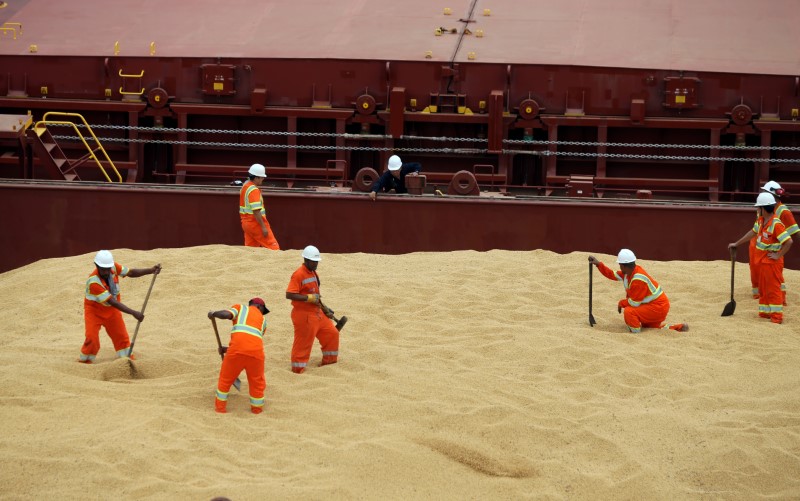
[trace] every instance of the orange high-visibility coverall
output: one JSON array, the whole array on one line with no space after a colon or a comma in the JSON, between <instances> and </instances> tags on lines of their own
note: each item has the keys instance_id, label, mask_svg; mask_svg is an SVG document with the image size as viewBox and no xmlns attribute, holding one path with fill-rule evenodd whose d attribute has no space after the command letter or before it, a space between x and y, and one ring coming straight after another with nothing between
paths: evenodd
<instances>
[{"instance_id":1,"label":"orange high-visibility coverall","mask_svg":"<svg viewBox=\"0 0 800 501\"><path fill-rule=\"evenodd\" d=\"M116 301L120 301L119 284L119 278L127 276L129 269L116 262L110 271L110 279L108 285L98 274L97 268L92 272L86 282L84 304L85 332L85 340L81 349L79 361L85 363L92 363L100 349L100 342L99 335L101 327L105 327L107 334L111 339L118 357L127 356L130 345L129 336L120 310L108 304L108 300L113 296Z\"/></svg>"},{"instance_id":2,"label":"orange high-visibility coverall","mask_svg":"<svg viewBox=\"0 0 800 501\"><path fill-rule=\"evenodd\" d=\"M230 388L243 369L246 372L249 390L251 410L255 415L261 413L265 402L264 395L266 384L264 373L264 357L263 338L267 326L266 319L257 307L240 304L235 304L228 309L233 316L230 344L222 362L216 393L215 406L216 412L225 413Z\"/></svg>"},{"instance_id":3,"label":"orange high-visibility coverall","mask_svg":"<svg viewBox=\"0 0 800 501\"><path fill-rule=\"evenodd\" d=\"M322 312L319 304L292 300L293 307L291 316L294 327L294 341L291 354L291 361L292 371L296 373L303 373L307 365L315 337L319 339L323 356L321 365L333 364L338 361L339 333L329 319ZM313 294L319 294L319 279L316 273L310 270L303 264L292 275L286 292L306 295Z\"/></svg>"},{"instance_id":4,"label":"orange high-visibility coverall","mask_svg":"<svg viewBox=\"0 0 800 501\"><path fill-rule=\"evenodd\" d=\"M754 229L754 235L749 244L749 257L751 280L753 298L759 298L759 279L758 264L763 255L756 250L756 245L757 229ZM790 237L796 233L800 232L800 229L792 213L786 205L779 201L775 206L774 213L781 221L784 225L787 233ZM786 285L781 271L781 281L782 305L786 306Z\"/></svg>"},{"instance_id":5,"label":"orange high-visibility coverall","mask_svg":"<svg viewBox=\"0 0 800 501\"><path fill-rule=\"evenodd\" d=\"M597 269L607 278L622 282L626 291L626 298L618 301L618 307L623 308L624 320L632 334L641 332L642 327L649 328L662 328L670 307L669 300L657 282L644 271L638 264L631 275L625 275L620 271L614 271L600 262ZM679 331L683 324L677 324L668 328Z\"/></svg>"},{"instance_id":6,"label":"orange high-visibility coverall","mask_svg":"<svg viewBox=\"0 0 800 501\"><path fill-rule=\"evenodd\" d=\"M242 187L240 191L240 205L239 210L241 223L244 234L244 245L250 247L263 247L274 250L280 250L279 244L275 237L270 225L266 217L262 194L258 186L249 180ZM260 210L262 218L268 232L268 236L264 238L259 224L254 215L254 210Z\"/></svg>"},{"instance_id":7,"label":"orange high-visibility coverall","mask_svg":"<svg viewBox=\"0 0 800 501\"><path fill-rule=\"evenodd\" d=\"M754 227L758 232L756 239L756 253L759 259L758 265L759 269L759 317L770 318L773 323L782 323L783 315L783 301L784 297L781 288L783 276L783 267L784 261L783 257L776 260L771 259L768 254L772 252L779 252L782 246L790 237L781 219L774 214L767 219L759 218Z\"/></svg>"}]
</instances>

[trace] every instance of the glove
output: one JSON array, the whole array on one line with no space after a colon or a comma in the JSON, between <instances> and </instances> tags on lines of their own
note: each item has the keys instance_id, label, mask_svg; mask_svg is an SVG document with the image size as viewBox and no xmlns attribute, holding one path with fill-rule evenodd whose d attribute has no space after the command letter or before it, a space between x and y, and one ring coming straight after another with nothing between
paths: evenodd
<instances>
[{"instance_id":1,"label":"glove","mask_svg":"<svg viewBox=\"0 0 800 501\"><path fill-rule=\"evenodd\" d=\"M222 346L221 348L220 346L218 352L219 350L220 355L224 356L226 353L228 349L228 347L226 346Z\"/></svg>"},{"instance_id":2,"label":"glove","mask_svg":"<svg viewBox=\"0 0 800 501\"><path fill-rule=\"evenodd\" d=\"M315 303L315 304L319 302L319 294L308 294L307 297L306 301L311 303Z\"/></svg>"},{"instance_id":3,"label":"glove","mask_svg":"<svg viewBox=\"0 0 800 501\"><path fill-rule=\"evenodd\" d=\"M623 309L628 306L629 306L627 299L623 299L618 302L618 313L621 313L622 309Z\"/></svg>"}]
</instances>

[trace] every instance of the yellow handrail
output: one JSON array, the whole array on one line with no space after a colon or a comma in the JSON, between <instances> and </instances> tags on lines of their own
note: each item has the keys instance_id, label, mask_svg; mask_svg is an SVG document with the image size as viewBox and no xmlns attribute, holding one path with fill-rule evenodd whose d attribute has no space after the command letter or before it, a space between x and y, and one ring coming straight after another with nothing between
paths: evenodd
<instances>
[{"instance_id":1,"label":"yellow handrail","mask_svg":"<svg viewBox=\"0 0 800 501\"><path fill-rule=\"evenodd\" d=\"M60 121L48 120L48 117L53 115L67 117L76 117L80 119L84 126L91 135L100 150L110 165L117 177L120 183L122 182L122 177L113 162L85 119L82 115L77 113L57 112L46 112L42 119L35 124L34 129L39 129L48 125L71 125L74 130L89 152L90 156L96 163L109 183L114 183L106 172L101 163L74 122L70 121Z\"/></svg>"}]
</instances>

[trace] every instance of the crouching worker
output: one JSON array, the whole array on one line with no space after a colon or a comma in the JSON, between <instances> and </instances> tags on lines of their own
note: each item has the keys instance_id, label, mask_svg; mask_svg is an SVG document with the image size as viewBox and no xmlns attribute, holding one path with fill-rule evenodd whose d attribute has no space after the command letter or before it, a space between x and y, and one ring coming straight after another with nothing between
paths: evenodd
<instances>
[{"instance_id":1,"label":"crouching worker","mask_svg":"<svg viewBox=\"0 0 800 501\"><path fill-rule=\"evenodd\" d=\"M624 320L631 333L640 333L642 328L667 328L682 332L688 331L688 323L683 323L666 326L664 322L669 311L670 305L668 298L659 285L645 270L636 264L636 257L630 249L623 249L619 252L617 261L621 271L613 271L598 260L593 256L589 256L589 260L606 278L622 282L626 292L626 297L618 302L618 312L624 313Z\"/></svg>"},{"instance_id":2,"label":"crouching worker","mask_svg":"<svg viewBox=\"0 0 800 501\"><path fill-rule=\"evenodd\" d=\"M264 395L266 384L264 373L264 353L263 340L267 324L265 316L270 312L261 298L252 298L247 305L237 304L226 310L212 311L208 313L208 318L219 318L233 321L230 343L229 347L223 347L221 351L224 356L221 368L216 392L215 409L217 413L226 413L226 409L229 390L243 369L246 372L249 390L251 409L252 413L261 414L265 402Z\"/></svg>"},{"instance_id":3,"label":"crouching worker","mask_svg":"<svg viewBox=\"0 0 800 501\"><path fill-rule=\"evenodd\" d=\"M99 250L94 259L95 268L86 281L84 302L85 340L80 351L79 362L89 364L93 363L100 348L100 340L99 335L101 327L105 328L114 345L117 358L129 356L130 340L121 312L131 315L139 322L144 321L144 314L127 306L121 302L119 282L120 277L130 277L134 278L152 274L159 274L162 265L158 264L150 268L130 269L114 261L112 254L109 250Z\"/></svg>"}]
</instances>

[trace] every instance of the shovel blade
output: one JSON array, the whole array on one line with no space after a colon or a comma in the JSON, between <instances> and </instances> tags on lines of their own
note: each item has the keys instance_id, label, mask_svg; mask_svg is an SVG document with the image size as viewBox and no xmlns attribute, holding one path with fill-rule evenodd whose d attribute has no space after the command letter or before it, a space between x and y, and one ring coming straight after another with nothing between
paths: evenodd
<instances>
[{"instance_id":1,"label":"shovel blade","mask_svg":"<svg viewBox=\"0 0 800 501\"><path fill-rule=\"evenodd\" d=\"M336 331L341 331L346 323L347 323L348 319L346 316L342 316L338 321L334 327L338 330Z\"/></svg>"},{"instance_id":2,"label":"shovel blade","mask_svg":"<svg viewBox=\"0 0 800 501\"><path fill-rule=\"evenodd\" d=\"M589 317L589 325L593 327L596 323L596 322L592 314L590 314Z\"/></svg>"},{"instance_id":3,"label":"shovel blade","mask_svg":"<svg viewBox=\"0 0 800 501\"><path fill-rule=\"evenodd\" d=\"M241 381L238 377L234 382L233 385L238 391L241 391Z\"/></svg>"},{"instance_id":4,"label":"shovel blade","mask_svg":"<svg viewBox=\"0 0 800 501\"><path fill-rule=\"evenodd\" d=\"M725 306L721 316L726 317L724 316L729 316L733 315L734 312L736 307L736 302L733 300L730 302Z\"/></svg>"}]
</instances>

